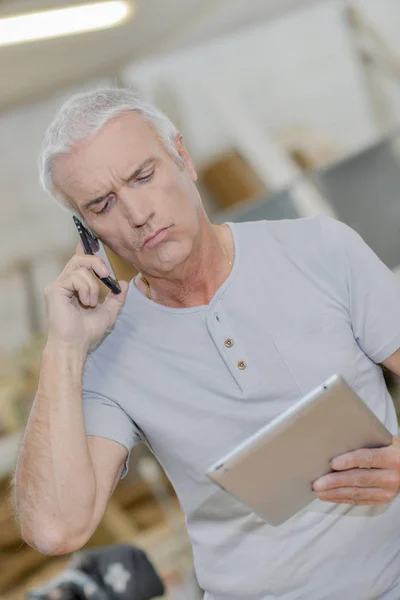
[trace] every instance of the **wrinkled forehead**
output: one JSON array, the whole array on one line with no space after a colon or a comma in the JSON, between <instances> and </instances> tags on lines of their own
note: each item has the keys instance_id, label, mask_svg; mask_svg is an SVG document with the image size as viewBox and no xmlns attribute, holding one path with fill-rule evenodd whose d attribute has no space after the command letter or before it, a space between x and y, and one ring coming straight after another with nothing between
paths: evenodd
<instances>
[{"instance_id":1,"label":"wrinkled forehead","mask_svg":"<svg viewBox=\"0 0 400 600\"><path fill-rule=\"evenodd\" d=\"M88 140L78 142L68 153L58 156L55 160L53 168L53 181L55 188L74 203L81 201L82 195L93 194L101 194L105 185L109 184L111 180L127 179L131 170L143 162L150 156L161 156L166 152L154 127L139 115L133 112L123 114L109 122L94 136Z\"/></svg>"}]
</instances>

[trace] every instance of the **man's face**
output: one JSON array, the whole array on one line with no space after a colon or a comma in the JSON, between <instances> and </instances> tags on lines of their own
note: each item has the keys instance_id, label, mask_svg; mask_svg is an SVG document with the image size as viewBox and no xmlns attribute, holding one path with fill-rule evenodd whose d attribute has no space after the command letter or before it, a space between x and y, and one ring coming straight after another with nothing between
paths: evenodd
<instances>
[{"instance_id":1,"label":"man's face","mask_svg":"<svg viewBox=\"0 0 400 600\"><path fill-rule=\"evenodd\" d=\"M53 177L55 187L84 219L89 226L114 252L148 273L167 273L183 262L191 252L193 241L199 228L199 216L201 212L201 202L195 183L197 176L190 158L179 137L174 143L182 159L184 167L180 166L169 154L152 127L134 112L126 112L110 122L92 139L78 144L67 154L58 157L55 162ZM167 228L151 241L143 242L162 228Z\"/></svg>"}]
</instances>

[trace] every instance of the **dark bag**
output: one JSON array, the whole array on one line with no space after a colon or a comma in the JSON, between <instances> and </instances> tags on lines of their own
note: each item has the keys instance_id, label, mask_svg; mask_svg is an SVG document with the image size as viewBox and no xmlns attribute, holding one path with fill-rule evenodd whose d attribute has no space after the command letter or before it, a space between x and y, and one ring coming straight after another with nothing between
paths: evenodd
<instances>
[{"instance_id":1,"label":"dark bag","mask_svg":"<svg viewBox=\"0 0 400 600\"><path fill-rule=\"evenodd\" d=\"M66 570L50 582L42 587L28 592L26 600L149 600L163 595L165 590L163 583L145 553L140 549L131 545L114 545L96 549L83 550L73 556Z\"/></svg>"}]
</instances>

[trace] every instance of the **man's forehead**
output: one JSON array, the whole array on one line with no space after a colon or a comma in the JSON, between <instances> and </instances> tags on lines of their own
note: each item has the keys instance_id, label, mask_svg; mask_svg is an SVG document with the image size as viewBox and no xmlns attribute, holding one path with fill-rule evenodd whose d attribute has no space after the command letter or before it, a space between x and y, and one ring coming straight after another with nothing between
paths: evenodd
<instances>
[{"instance_id":1,"label":"man's forehead","mask_svg":"<svg viewBox=\"0 0 400 600\"><path fill-rule=\"evenodd\" d=\"M130 152L141 153L146 152L146 148L153 148L157 143L158 138L155 129L151 124L144 121L139 115L135 114L131 111L131 114L125 113L120 115L103 126L94 136L87 140L84 140L76 144L72 151L80 155L93 155L97 156L100 154L114 156L115 153L123 153L127 148Z\"/></svg>"},{"instance_id":2,"label":"man's forehead","mask_svg":"<svg viewBox=\"0 0 400 600\"><path fill-rule=\"evenodd\" d=\"M58 156L55 160L53 174L55 180L68 182L70 183L81 177L90 178L95 177L109 169L122 177L127 176L127 171L137 168L151 157L157 157L162 151L162 146L154 130L146 123L136 115L129 115L125 114L105 125L103 129L91 139L79 142L66 154ZM133 118L142 125L131 127ZM143 135L139 135L142 131Z\"/></svg>"},{"instance_id":3,"label":"man's forehead","mask_svg":"<svg viewBox=\"0 0 400 600\"><path fill-rule=\"evenodd\" d=\"M68 154L58 156L55 160L53 171L53 180L55 187L63 194L73 199L74 204L81 206L91 200L102 196L110 192L113 186L117 185L131 177L133 173L143 165L151 169L151 158L155 162L161 160L165 150L154 127L139 115L131 111L120 115L105 125L93 138L76 144Z\"/></svg>"}]
</instances>

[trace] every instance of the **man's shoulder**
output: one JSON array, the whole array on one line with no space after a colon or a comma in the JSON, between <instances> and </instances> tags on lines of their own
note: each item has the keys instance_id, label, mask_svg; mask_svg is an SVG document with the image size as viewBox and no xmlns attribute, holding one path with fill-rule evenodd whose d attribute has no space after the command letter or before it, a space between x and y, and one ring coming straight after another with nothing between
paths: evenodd
<instances>
[{"instance_id":1,"label":"man's shoulder","mask_svg":"<svg viewBox=\"0 0 400 600\"><path fill-rule=\"evenodd\" d=\"M255 242L266 238L266 236L271 236L280 242L294 243L307 240L315 242L319 240L326 241L340 231L344 225L335 219L324 214L319 214L313 216L289 219L273 220L263 220L235 223L234 226L240 234L242 236Z\"/></svg>"},{"instance_id":2,"label":"man's shoulder","mask_svg":"<svg viewBox=\"0 0 400 600\"><path fill-rule=\"evenodd\" d=\"M302 268L308 266L312 269L327 271L335 270L342 264L343 256L343 247L345 240L354 233L347 225L325 214L315 215L315 216L292 219L255 221L235 224L238 239L242 248L247 248L249 252L248 256L260 255L264 257L272 257L280 263L281 258L287 260L292 264L299 264Z\"/></svg>"}]
</instances>

